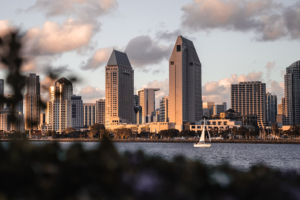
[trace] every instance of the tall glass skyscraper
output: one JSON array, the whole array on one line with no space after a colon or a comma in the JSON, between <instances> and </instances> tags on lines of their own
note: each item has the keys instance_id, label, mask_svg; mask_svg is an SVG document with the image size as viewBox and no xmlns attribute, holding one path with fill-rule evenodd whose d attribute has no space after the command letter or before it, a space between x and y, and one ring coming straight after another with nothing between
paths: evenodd
<instances>
[{"instance_id":1,"label":"tall glass skyscraper","mask_svg":"<svg viewBox=\"0 0 300 200\"><path fill-rule=\"evenodd\" d=\"M201 120L202 116L202 93L201 70L201 63L199 59L195 48L193 42L179 35L174 47L169 63L169 117L170 115L169 122L176 124L175 128L179 130L182 129L184 124L188 122L195 122Z\"/></svg>"},{"instance_id":2,"label":"tall glass skyscraper","mask_svg":"<svg viewBox=\"0 0 300 200\"><path fill-rule=\"evenodd\" d=\"M284 94L285 96L282 103L283 125L296 125L300 124L300 71L300 61L298 61L286 68L286 74L284 77Z\"/></svg>"},{"instance_id":3,"label":"tall glass skyscraper","mask_svg":"<svg viewBox=\"0 0 300 200\"><path fill-rule=\"evenodd\" d=\"M39 76L31 72L27 78L26 86L25 103L25 130L31 130L36 129L39 127L37 126L40 122L40 104L39 106L40 98L40 83Z\"/></svg>"},{"instance_id":4,"label":"tall glass skyscraper","mask_svg":"<svg viewBox=\"0 0 300 200\"><path fill-rule=\"evenodd\" d=\"M272 123L276 123L277 109L277 96L270 93L267 93L266 96L266 100L267 116L267 121L269 125L274 124Z\"/></svg>"},{"instance_id":5,"label":"tall glass skyscraper","mask_svg":"<svg viewBox=\"0 0 300 200\"><path fill-rule=\"evenodd\" d=\"M133 99L134 91L134 71L132 68L129 60L126 53L120 52L114 49L109 60L106 67L106 72L105 79L106 83L105 90L105 107L105 127L110 129L110 125L121 123L129 123L129 124L134 122L134 103Z\"/></svg>"}]
</instances>

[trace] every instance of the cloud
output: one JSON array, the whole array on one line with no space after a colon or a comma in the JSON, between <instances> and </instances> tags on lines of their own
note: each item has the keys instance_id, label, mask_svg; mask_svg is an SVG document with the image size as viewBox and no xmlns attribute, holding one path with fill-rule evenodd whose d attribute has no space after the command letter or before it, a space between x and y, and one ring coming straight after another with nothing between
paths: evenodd
<instances>
[{"instance_id":1,"label":"cloud","mask_svg":"<svg viewBox=\"0 0 300 200\"><path fill-rule=\"evenodd\" d=\"M156 33L156 37L161 40L163 40L171 42L175 42L178 36L182 34L182 31L178 29L172 32L166 31L159 31Z\"/></svg>"},{"instance_id":2,"label":"cloud","mask_svg":"<svg viewBox=\"0 0 300 200\"><path fill-rule=\"evenodd\" d=\"M230 0L226 1L220 0L195 0L195 1L182 7L183 14L181 23L182 27L192 32L199 31L207 31L215 29L230 30L242 32L250 31L256 33L256 39L262 41L270 41L285 37L292 39L300 39L300 29L299 25L300 21L300 9L299 11L300 4L299 2L290 7L286 7L280 4L276 4L274 0L266 0L262 1L256 0Z\"/></svg>"},{"instance_id":3,"label":"cloud","mask_svg":"<svg viewBox=\"0 0 300 200\"><path fill-rule=\"evenodd\" d=\"M271 81L269 85L270 87L267 88L267 92L274 94L278 95L277 96L277 103L280 104L281 100L284 96L284 84L283 82L279 82L272 80L274 81Z\"/></svg>"},{"instance_id":4,"label":"cloud","mask_svg":"<svg viewBox=\"0 0 300 200\"><path fill-rule=\"evenodd\" d=\"M81 89L78 94L78 95L82 96L82 98L84 101L85 102L95 103L98 99L105 97L105 91L103 90L98 89L100 88L94 87L89 85L89 86L86 87Z\"/></svg>"},{"instance_id":5,"label":"cloud","mask_svg":"<svg viewBox=\"0 0 300 200\"><path fill-rule=\"evenodd\" d=\"M165 79L164 81L159 81L155 80L151 82L148 82L148 84L142 86L142 88L159 88L160 90L156 92L155 93L155 103L156 101L155 107L158 108L160 107L159 102L162 98L168 95L169 95L169 79Z\"/></svg>"},{"instance_id":6,"label":"cloud","mask_svg":"<svg viewBox=\"0 0 300 200\"><path fill-rule=\"evenodd\" d=\"M97 24L98 22L96 21L98 17L107 14L116 9L118 5L116 0L37 0L35 4L31 7L25 11L36 11L43 12L47 18L48 17L65 16L69 17L71 16L77 19L91 23Z\"/></svg>"},{"instance_id":7,"label":"cloud","mask_svg":"<svg viewBox=\"0 0 300 200\"><path fill-rule=\"evenodd\" d=\"M28 30L24 38L26 48L23 50L26 55L36 56L47 55L52 55L65 52L70 51L81 48L89 43L93 35L93 26L90 24L86 24L76 21L69 19L61 25L54 22L48 21L44 24L42 28L33 28Z\"/></svg>"},{"instance_id":8,"label":"cloud","mask_svg":"<svg viewBox=\"0 0 300 200\"><path fill-rule=\"evenodd\" d=\"M171 32L167 31L158 31L156 34L156 39L160 40L164 40L165 41L175 43L176 40L178 36L183 35L184 35L184 37L190 40L194 41L198 40L196 39L198 38L187 36L187 34L182 30L177 29Z\"/></svg>"},{"instance_id":9,"label":"cloud","mask_svg":"<svg viewBox=\"0 0 300 200\"><path fill-rule=\"evenodd\" d=\"M134 67L143 68L148 65L157 64L166 59L169 59L172 50L172 46L164 46L153 40L148 36L143 35L134 38L130 40L126 47L126 52L129 58L131 63Z\"/></svg>"},{"instance_id":10,"label":"cloud","mask_svg":"<svg viewBox=\"0 0 300 200\"><path fill-rule=\"evenodd\" d=\"M106 48L98 49L91 58L88 59L86 63L81 63L81 69L86 70L94 70L105 65L108 61L112 52L112 47L110 47Z\"/></svg>"},{"instance_id":11,"label":"cloud","mask_svg":"<svg viewBox=\"0 0 300 200\"><path fill-rule=\"evenodd\" d=\"M280 73L280 77L284 77L284 76L286 72L286 70L281 70Z\"/></svg>"},{"instance_id":12,"label":"cloud","mask_svg":"<svg viewBox=\"0 0 300 200\"><path fill-rule=\"evenodd\" d=\"M11 24L8 20L0 20L0 37L2 37L6 35L12 31L14 30L14 29Z\"/></svg>"},{"instance_id":13,"label":"cloud","mask_svg":"<svg viewBox=\"0 0 300 200\"><path fill-rule=\"evenodd\" d=\"M267 79L269 79L272 71L274 69L276 62L274 61L272 62L267 62L266 66L267 70Z\"/></svg>"},{"instance_id":14,"label":"cloud","mask_svg":"<svg viewBox=\"0 0 300 200\"><path fill-rule=\"evenodd\" d=\"M249 73L246 75L242 75L238 76L235 74L231 75L231 77L222 79L218 81L215 81L207 82L203 85L202 89L203 101L205 102L209 101L218 102L226 102L230 105L230 96L231 84L236 84L240 82L251 81L262 81L262 72L258 72L252 71L254 72Z\"/></svg>"}]
</instances>

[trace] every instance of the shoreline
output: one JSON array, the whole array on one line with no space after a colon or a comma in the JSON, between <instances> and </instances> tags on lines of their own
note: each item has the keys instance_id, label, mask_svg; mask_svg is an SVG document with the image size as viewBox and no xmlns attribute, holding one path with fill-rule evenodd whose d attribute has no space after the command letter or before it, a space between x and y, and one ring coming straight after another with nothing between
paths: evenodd
<instances>
[{"instance_id":1,"label":"shoreline","mask_svg":"<svg viewBox=\"0 0 300 200\"><path fill-rule=\"evenodd\" d=\"M300 144L300 140L283 140L285 139L277 140L240 140L228 139L226 140L212 140L211 143L236 143L257 144ZM198 138L197 140L187 139L182 140L162 139L133 139L112 139L114 140L110 140L115 143L122 142L143 143L194 143L198 142ZM28 139L25 141L36 142L101 142L101 140L97 139L54 139L50 140L38 139ZM16 141L12 139L0 139L0 142L7 142ZM21 140L16 140L18 141L23 141Z\"/></svg>"}]
</instances>

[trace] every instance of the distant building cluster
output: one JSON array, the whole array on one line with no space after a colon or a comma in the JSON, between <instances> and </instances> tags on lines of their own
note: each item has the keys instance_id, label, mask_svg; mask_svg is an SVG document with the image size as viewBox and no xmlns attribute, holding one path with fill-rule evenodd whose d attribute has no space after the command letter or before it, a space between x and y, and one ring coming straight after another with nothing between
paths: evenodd
<instances>
[{"instance_id":1,"label":"distant building cluster","mask_svg":"<svg viewBox=\"0 0 300 200\"><path fill-rule=\"evenodd\" d=\"M40 80L38 75L31 73L27 78L25 101L25 117L23 117L23 100L15 106L0 104L0 130L10 131L36 130L61 132L70 127L77 129L91 126L96 123L103 124L107 129L130 128L136 132L150 131L155 132L166 129L176 129L180 130L188 129L197 131L202 129L203 118L207 118L207 126L223 130L233 127L245 126L251 128L271 126L276 123L280 126L300 124L300 60L286 68L286 74L284 78L284 97L279 105L277 105L277 95L266 92L266 84L259 81L240 82L231 86L231 108L227 109L227 102L216 103L212 102L202 102L202 66L192 41L179 35L174 46L169 62L169 95L162 98L159 102L155 102L155 94L161 88L143 88L134 93L134 71L126 53L113 50L105 68L105 99L100 99L94 103L84 103L82 97L73 94L73 84L65 78L59 78L49 90L50 98L46 105L45 113L41 111L40 88ZM4 96L4 81L0 79L0 95ZM12 114L19 118L18 123L12 123L10 119ZM12 95L6 98L14 98Z\"/></svg>"}]
</instances>

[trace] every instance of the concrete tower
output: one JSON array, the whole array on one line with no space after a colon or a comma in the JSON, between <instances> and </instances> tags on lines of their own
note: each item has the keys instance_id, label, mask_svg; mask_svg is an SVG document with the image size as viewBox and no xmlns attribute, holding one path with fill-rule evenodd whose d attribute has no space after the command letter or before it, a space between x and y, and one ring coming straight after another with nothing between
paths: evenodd
<instances>
[{"instance_id":1,"label":"concrete tower","mask_svg":"<svg viewBox=\"0 0 300 200\"><path fill-rule=\"evenodd\" d=\"M231 108L242 115L256 115L257 117L257 122L259 127L265 126L267 121L266 114L266 84L259 81L254 81L250 82L241 82L238 84L232 84L231 87Z\"/></svg>"},{"instance_id":2,"label":"concrete tower","mask_svg":"<svg viewBox=\"0 0 300 200\"><path fill-rule=\"evenodd\" d=\"M98 99L100 100L96 101L96 120L98 124L102 124L105 125L105 99Z\"/></svg>"},{"instance_id":3,"label":"concrete tower","mask_svg":"<svg viewBox=\"0 0 300 200\"><path fill-rule=\"evenodd\" d=\"M83 101L81 96L72 95L71 97L72 109L72 127L75 128L82 128L83 126L83 117L84 119L83 110Z\"/></svg>"},{"instance_id":4,"label":"concrete tower","mask_svg":"<svg viewBox=\"0 0 300 200\"><path fill-rule=\"evenodd\" d=\"M27 78L26 83L25 106L25 130L28 130L37 129L38 125L40 121L40 108L39 104L40 100L40 85L39 76L31 72Z\"/></svg>"},{"instance_id":5,"label":"concrete tower","mask_svg":"<svg viewBox=\"0 0 300 200\"><path fill-rule=\"evenodd\" d=\"M140 90L138 90L139 102L139 106L143 107L142 108L142 123L149 123L154 121L152 120L151 119L152 113L155 112L155 92L161 90L158 88L144 88Z\"/></svg>"},{"instance_id":6,"label":"concrete tower","mask_svg":"<svg viewBox=\"0 0 300 200\"><path fill-rule=\"evenodd\" d=\"M201 67L201 63L199 59L195 48L193 42L181 36L179 36L174 47L169 63L169 101L170 105L169 109L170 123L174 123L176 124L175 128L181 130L186 122L193 122L201 120L202 114L202 100Z\"/></svg>"},{"instance_id":7,"label":"concrete tower","mask_svg":"<svg viewBox=\"0 0 300 200\"><path fill-rule=\"evenodd\" d=\"M159 112L160 118L160 122L169 122L169 96L165 96L165 98L164 96L160 102L160 108Z\"/></svg>"},{"instance_id":8,"label":"concrete tower","mask_svg":"<svg viewBox=\"0 0 300 200\"><path fill-rule=\"evenodd\" d=\"M96 103L84 103L83 106L83 111L84 115L83 120L83 124L86 128L87 127L91 126L95 124L97 119L95 118L97 118L96 113Z\"/></svg>"},{"instance_id":9,"label":"concrete tower","mask_svg":"<svg viewBox=\"0 0 300 200\"><path fill-rule=\"evenodd\" d=\"M106 106L105 111L106 114L105 119L105 127L109 129L111 125L121 123L134 123L134 103L133 99L134 91L134 71L132 68L128 58L126 54L115 50L114 49L109 60L106 67L106 73L105 77L106 85L105 96L106 100L105 105Z\"/></svg>"}]
</instances>

